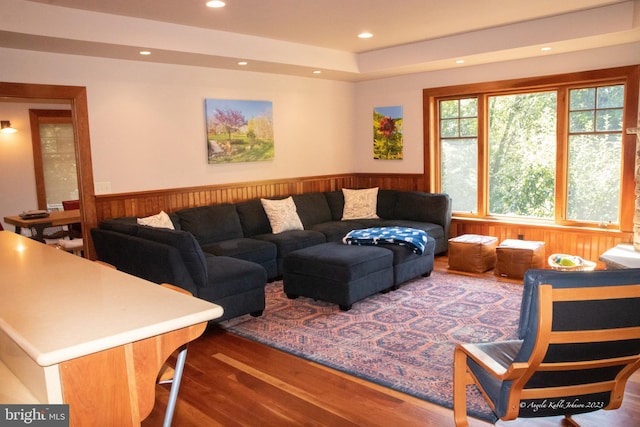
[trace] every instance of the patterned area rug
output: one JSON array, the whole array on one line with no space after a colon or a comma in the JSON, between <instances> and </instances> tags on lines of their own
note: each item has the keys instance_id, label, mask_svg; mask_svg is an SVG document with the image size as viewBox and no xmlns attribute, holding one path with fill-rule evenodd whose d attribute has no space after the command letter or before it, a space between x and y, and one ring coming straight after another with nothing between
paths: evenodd
<instances>
[{"instance_id":1,"label":"patterned area rug","mask_svg":"<svg viewBox=\"0 0 640 427\"><path fill-rule=\"evenodd\" d=\"M291 301L284 295L281 281L268 284L266 290L267 306L263 316L256 318L244 316L221 325L231 332L345 372L452 409L453 398L452 385L453 350L457 342L469 343L499 341L516 337L523 285L506 283L452 274L433 272L430 278L420 278L406 283L398 290L384 294L378 294L355 304L349 312L341 312L336 305L301 297ZM469 415L492 422L497 420L478 391L467 389Z\"/></svg>"}]
</instances>

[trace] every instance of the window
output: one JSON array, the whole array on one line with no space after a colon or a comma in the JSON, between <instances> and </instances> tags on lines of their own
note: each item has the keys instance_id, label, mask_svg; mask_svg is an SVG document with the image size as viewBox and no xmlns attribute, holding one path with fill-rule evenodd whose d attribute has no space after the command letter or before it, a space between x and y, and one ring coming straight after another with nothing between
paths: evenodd
<instances>
[{"instance_id":1,"label":"window","mask_svg":"<svg viewBox=\"0 0 640 427\"><path fill-rule=\"evenodd\" d=\"M442 185L443 191L449 194L456 203L456 209L467 212L476 212L477 200L477 141L478 143L477 98L465 98L452 100L440 101L440 132L442 155L442 169L448 173L442 175Z\"/></svg>"},{"instance_id":2,"label":"window","mask_svg":"<svg viewBox=\"0 0 640 427\"><path fill-rule=\"evenodd\" d=\"M620 188L623 118L624 85L607 86L573 89L569 91L569 129L568 192L567 219L595 221L602 223L618 223L618 209L620 198Z\"/></svg>"},{"instance_id":3,"label":"window","mask_svg":"<svg viewBox=\"0 0 640 427\"><path fill-rule=\"evenodd\" d=\"M488 125L489 164L488 171L489 193L489 214L552 219L554 215L556 154L557 93L552 92L489 96Z\"/></svg>"},{"instance_id":4,"label":"window","mask_svg":"<svg viewBox=\"0 0 640 427\"><path fill-rule=\"evenodd\" d=\"M446 192L452 197L454 215L496 219L550 222L562 225L594 226L629 229L632 223L634 196L622 197L623 194L633 193L635 136L624 133L625 127L635 127L638 108L638 66L582 73L424 90L425 118L425 164L430 166L430 190Z\"/></svg>"}]
</instances>

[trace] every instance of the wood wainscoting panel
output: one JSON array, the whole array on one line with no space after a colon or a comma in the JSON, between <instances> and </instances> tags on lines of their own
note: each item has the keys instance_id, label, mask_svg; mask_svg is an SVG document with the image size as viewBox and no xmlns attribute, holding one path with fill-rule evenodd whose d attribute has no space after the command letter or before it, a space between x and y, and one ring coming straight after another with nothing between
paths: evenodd
<instances>
[{"instance_id":1,"label":"wood wainscoting panel","mask_svg":"<svg viewBox=\"0 0 640 427\"><path fill-rule=\"evenodd\" d=\"M147 216L156 214L162 210L168 213L187 208L220 203L234 203L250 199L279 197L310 192L338 191L344 188L358 188L377 187L381 188L414 191L425 191L423 174L345 174L250 182L225 184L206 186L178 188L96 196L96 208L97 222L110 218L126 216Z\"/></svg>"},{"instance_id":2,"label":"wood wainscoting panel","mask_svg":"<svg viewBox=\"0 0 640 427\"><path fill-rule=\"evenodd\" d=\"M96 196L96 207L97 223L105 219L126 216L142 217L156 214L162 210L168 213L187 208L220 203L233 203L256 198L271 198L311 192L338 191L343 188L376 188L409 191L430 191L424 174L389 174L355 173L304 177L193 187L177 188ZM627 232L547 225L527 224L460 218L453 218L450 238L465 234L477 234L495 236L501 241L507 239L517 239L520 235L527 240L545 241L547 255L554 253L565 253L579 256L599 263L599 268L604 266L598 260L599 256L607 250L621 243L631 243L633 233Z\"/></svg>"},{"instance_id":3,"label":"wood wainscoting panel","mask_svg":"<svg viewBox=\"0 0 640 427\"><path fill-rule=\"evenodd\" d=\"M497 237L500 242L506 239L518 239L520 235L525 240L544 241L546 256L556 253L562 253L579 256L585 259L598 263L598 268L604 268L604 264L599 261L599 256L607 250L612 248L618 244L631 242L632 232L623 232L611 230L602 230L576 227L548 226L533 224L525 224L453 218L450 232L452 238L465 234L477 234Z\"/></svg>"}]
</instances>

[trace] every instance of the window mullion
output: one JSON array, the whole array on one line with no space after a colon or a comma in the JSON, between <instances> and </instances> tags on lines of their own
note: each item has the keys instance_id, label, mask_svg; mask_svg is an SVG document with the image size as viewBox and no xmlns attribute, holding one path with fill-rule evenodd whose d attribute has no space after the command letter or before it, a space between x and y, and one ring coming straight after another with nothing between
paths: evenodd
<instances>
[{"instance_id":1,"label":"window mullion","mask_svg":"<svg viewBox=\"0 0 640 427\"><path fill-rule=\"evenodd\" d=\"M568 128L568 117L569 113L568 100L568 87L562 87L557 92L557 128L556 169L555 202L555 222L559 224L566 224L567 210L568 169L569 157Z\"/></svg>"},{"instance_id":2,"label":"window mullion","mask_svg":"<svg viewBox=\"0 0 640 427\"><path fill-rule=\"evenodd\" d=\"M478 97L478 173L477 202L478 216L485 217L488 215L488 200L489 194L488 187L489 161L488 132L488 96L481 94Z\"/></svg>"}]
</instances>

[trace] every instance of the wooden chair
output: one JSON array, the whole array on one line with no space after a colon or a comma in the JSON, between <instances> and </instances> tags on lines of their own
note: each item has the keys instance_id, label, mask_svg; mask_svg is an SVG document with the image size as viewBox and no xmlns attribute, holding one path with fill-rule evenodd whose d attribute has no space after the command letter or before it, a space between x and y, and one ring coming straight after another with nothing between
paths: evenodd
<instances>
[{"instance_id":1,"label":"wooden chair","mask_svg":"<svg viewBox=\"0 0 640 427\"><path fill-rule=\"evenodd\" d=\"M72 239L78 239L82 238L82 228L80 222L75 224L71 224L68 226L69 232L69 237ZM67 200L61 202L65 211L70 210L80 209L80 204L79 200Z\"/></svg>"},{"instance_id":2,"label":"wooden chair","mask_svg":"<svg viewBox=\"0 0 640 427\"><path fill-rule=\"evenodd\" d=\"M467 384L476 384L498 418L505 421L520 417L538 417L564 415L569 422L576 424L571 415L603 409L608 410L617 409L621 405L627 380L640 366L640 269L626 269L589 272L566 272L543 270L529 270L525 276L518 340L478 344L459 344L454 351L454 415L456 426L467 426L466 389Z\"/></svg>"}]
</instances>

